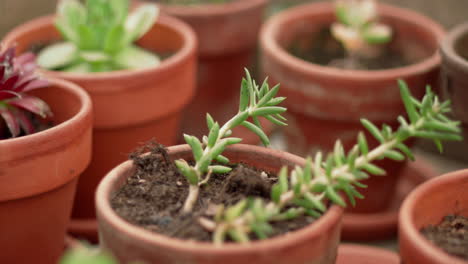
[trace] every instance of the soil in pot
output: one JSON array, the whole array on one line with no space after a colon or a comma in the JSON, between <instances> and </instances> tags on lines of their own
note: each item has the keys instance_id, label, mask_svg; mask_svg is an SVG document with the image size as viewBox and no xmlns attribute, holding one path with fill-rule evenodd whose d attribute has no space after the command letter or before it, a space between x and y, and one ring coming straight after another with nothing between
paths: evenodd
<instances>
[{"instance_id":1,"label":"soil in pot","mask_svg":"<svg viewBox=\"0 0 468 264\"><path fill-rule=\"evenodd\" d=\"M156 143L151 143L132 154L131 158L136 166L136 171L116 193L112 199L111 204L116 213L129 222L154 232L181 239L195 239L201 241L211 241L211 233L197 224L199 217L203 216L212 217L216 211L216 205L223 204L227 206L232 205L245 197L261 197L266 201L270 201L270 191L272 186L276 181L276 174L261 171L243 164L230 164L233 169L230 173L212 175L207 185L203 187L197 204L193 212L188 215L180 212L185 199L188 193L188 184L185 177L181 175L169 157L164 147ZM273 224L274 231L273 235L281 235L304 227L315 221L314 217L302 217ZM150 150L150 155L140 155ZM255 236L250 238L255 241Z\"/></svg>"},{"instance_id":2,"label":"soil in pot","mask_svg":"<svg viewBox=\"0 0 468 264\"><path fill-rule=\"evenodd\" d=\"M429 240L440 248L451 255L456 256L468 261L468 219L462 216L454 215L447 215L439 225L426 227L421 229L421 233Z\"/></svg>"},{"instance_id":3,"label":"soil in pot","mask_svg":"<svg viewBox=\"0 0 468 264\"><path fill-rule=\"evenodd\" d=\"M360 57L353 59L349 58L342 44L333 37L330 31L329 25L323 27L317 32L303 32L294 37L291 43L286 46L286 50L291 54L299 58L309 62L325 66L335 67L343 69L362 70L383 70L403 67L420 62L426 57L418 56L414 57L402 47L394 43L385 44L379 47L379 52L374 56L368 58Z\"/></svg>"}]
</instances>

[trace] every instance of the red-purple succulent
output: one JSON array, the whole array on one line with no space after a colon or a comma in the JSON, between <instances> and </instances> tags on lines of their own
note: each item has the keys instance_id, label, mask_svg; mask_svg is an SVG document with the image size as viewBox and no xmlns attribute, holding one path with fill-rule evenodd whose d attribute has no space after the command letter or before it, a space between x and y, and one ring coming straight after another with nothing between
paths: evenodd
<instances>
[{"instance_id":1,"label":"red-purple succulent","mask_svg":"<svg viewBox=\"0 0 468 264\"><path fill-rule=\"evenodd\" d=\"M43 118L53 115L48 105L42 100L36 97L26 94L29 91L36 89L45 87L49 85L47 81L41 78L36 72L37 66L35 62L35 55L31 53L26 53L19 56L15 57L15 48L13 47L2 50L0 46L0 115L5 122L11 134L11 137L17 137L21 132L21 128L27 134L35 133L35 128L27 114L29 112L38 115Z\"/></svg>"}]
</instances>

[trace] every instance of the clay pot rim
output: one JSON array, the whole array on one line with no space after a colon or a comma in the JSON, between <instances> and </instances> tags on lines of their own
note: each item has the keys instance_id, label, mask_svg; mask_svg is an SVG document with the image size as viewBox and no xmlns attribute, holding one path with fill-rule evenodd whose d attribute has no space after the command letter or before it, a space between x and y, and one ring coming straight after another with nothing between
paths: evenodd
<instances>
[{"instance_id":1,"label":"clay pot rim","mask_svg":"<svg viewBox=\"0 0 468 264\"><path fill-rule=\"evenodd\" d=\"M32 134L20 137L0 140L0 146L4 144L14 147L15 145L24 144L23 141L27 140L31 143L28 144L32 145L39 144L45 140L52 138L58 139L57 135L60 135L62 130L66 130L70 123L79 123L84 121L92 112L92 105L91 100L87 93L81 88L77 85L71 82L59 79L53 78L46 78L49 82L51 87L58 87L66 90L72 94L80 100L81 106L79 110L75 115L59 124L45 130ZM48 89L49 87L41 88L42 89Z\"/></svg>"},{"instance_id":2,"label":"clay pot rim","mask_svg":"<svg viewBox=\"0 0 468 264\"><path fill-rule=\"evenodd\" d=\"M317 74L334 78L365 81L372 81L384 79L402 79L411 76L427 72L436 67L440 64L441 58L438 50L434 50L434 54L420 62L399 68L369 71L361 70L347 70L319 65L305 61L290 54L279 45L276 40L277 36L281 33L279 29L284 22L297 18L325 12L334 13L333 4L325 2L306 4L291 8L272 17L262 26L260 37L260 44L264 50L288 67L293 68L308 75ZM435 38L441 41L446 31L437 23L427 17L415 12L406 9L384 4L379 4L378 8L382 16L390 19L407 21L420 26L433 34Z\"/></svg>"},{"instance_id":3,"label":"clay pot rim","mask_svg":"<svg viewBox=\"0 0 468 264\"><path fill-rule=\"evenodd\" d=\"M390 264L388 263L396 264L400 264L400 258L397 253L389 250L377 247L370 246L358 244L344 243L339 245L338 251L337 263L350 263L347 261L341 262L341 258L344 260L346 256L351 255L356 255L363 259L365 259L371 256L375 258L373 259L379 258L381 262L378 264ZM356 262L351 262L354 264Z\"/></svg>"},{"instance_id":4,"label":"clay pot rim","mask_svg":"<svg viewBox=\"0 0 468 264\"><path fill-rule=\"evenodd\" d=\"M162 60L160 65L138 70L121 70L108 72L90 73L71 73L41 69L39 71L49 76L53 76L54 78L65 79L72 81L80 80L83 81L106 81L125 78L145 78L146 75L156 75L162 72L165 72L184 62L186 58L191 56L197 48L198 42L194 31L184 22L176 18L162 14L158 19L155 25L162 25L172 30L181 36L183 43L182 47L169 58ZM8 45L12 43L14 44L14 40L18 38L17 36L25 34L33 30L52 24L55 17L55 15L48 15L31 20L15 28L5 36L4 41Z\"/></svg>"},{"instance_id":5,"label":"clay pot rim","mask_svg":"<svg viewBox=\"0 0 468 264\"><path fill-rule=\"evenodd\" d=\"M140 227L131 224L118 216L110 206L109 199L113 187L119 179L120 174L128 170L132 167L132 161L126 161L116 167L104 177L97 188L95 201L96 205L96 209L114 229L119 230L134 239L141 240L148 244L174 248L180 251L197 251L203 254L229 254L243 252L255 251L266 248L270 250L283 247L293 241L301 241L322 231L327 229L327 227L341 221L344 209L336 205L331 206L326 213L312 224L306 227L284 235L271 238L266 240L254 241L246 245L230 243L216 248L212 243L193 241L187 241L169 237L148 231ZM286 152L251 145L237 144L238 145L227 147L236 151L249 152L255 151L261 154L258 155L274 155L297 161L304 162L302 158ZM186 144L169 147L169 152L176 151L189 151L190 147Z\"/></svg>"},{"instance_id":6,"label":"clay pot rim","mask_svg":"<svg viewBox=\"0 0 468 264\"><path fill-rule=\"evenodd\" d=\"M458 52L455 49L455 44L463 37L468 35L468 21L457 26L447 34L447 35L443 40L440 47L441 52L442 56L445 60L445 62L449 64L449 66L453 66L463 71L468 75L468 60L460 56Z\"/></svg>"},{"instance_id":7,"label":"clay pot rim","mask_svg":"<svg viewBox=\"0 0 468 264\"><path fill-rule=\"evenodd\" d=\"M235 1L226 3L216 4L199 4L191 6L190 5L172 4L159 4L163 10L176 16L183 17L204 17L221 16L225 16L230 14L241 13L254 8L258 6L266 4L268 0L242 0L240 1Z\"/></svg>"},{"instance_id":8,"label":"clay pot rim","mask_svg":"<svg viewBox=\"0 0 468 264\"><path fill-rule=\"evenodd\" d=\"M426 196L433 192L433 189L437 188L440 185L453 185L462 180L468 180L468 169L464 169L439 176L427 182L422 184L415 189L407 196L402 205L399 214L399 232L404 233L407 238L420 253L425 255L427 259L433 259L435 264L436 263L467 264L468 262L464 261L461 259L450 255L426 239L419 231L412 220L412 216L414 209L417 205L419 200L422 200Z\"/></svg>"}]
</instances>

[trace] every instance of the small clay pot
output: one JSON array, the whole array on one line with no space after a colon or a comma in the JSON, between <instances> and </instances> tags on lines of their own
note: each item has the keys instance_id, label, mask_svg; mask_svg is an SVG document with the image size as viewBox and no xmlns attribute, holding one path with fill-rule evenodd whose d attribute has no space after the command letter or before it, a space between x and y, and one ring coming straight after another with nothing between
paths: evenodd
<instances>
[{"instance_id":1,"label":"small clay pot","mask_svg":"<svg viewBox=\"0 0 468 264\"><path fill-rule=\"evenodd\" d=\"M440 58L438 51L438 44L444 34L442 27L428 18L411 11L386 5L379 5L378 9L382 21L394 29L394 39L390 45L408 56L417 56L421 61L411 65L392 69L370 71L362 70L347 70L311 63L290 54L287 50L296 38L306 36L313 36L336 21L334 4L330 3L312 3L291 8L272 17L264 25L261 32L262 67L265 75L269 76L272 84L281 83L280 95L288 97L285 104L288 109L288 126L285 130L289 151L302 156L320 150L331 151L335 142L339 138L347 148L355 143L358 131L365 130L359 122L360 118L367 118L379 126L386 123L394 127L398 126L397 117L405 112L398 89L397 79L402 79L407 82L414 96L421 98L428 83L437 89ZM399 173L406 164L390 161L379 163L393 176L376 178L362 182L370 186L362 192L368 198L360 201L352 212L367 213L385 210L389 205L394 193ZM375 141L369 145L375 146Z\"/></svg>"},{"instance_id":2,"label":"small clay pot","mask_svg":"<svg viewBox=\"0 0 468 264\"><path fill-rule=\"evenodd\" d=\"M205 113L210 113L221 125L238 112L239 96L239 88L242 79L245 75L244 68L248 68L253 75L253 67L258 39L258 35L268 0L239 0L220 4L172 5L164 4L160 5L163 12L174 16L186 22L194 29L199 41L198 72L197 87L195 97L184 113L183 123L181 132L201 137L209 132L206 125ZM243 127L238 127L233 132L236 137L244 138L243 143L250 144L256 144L260 142L259 137ZM271 132L273 126L264 119L262 123L267 133Z\"/></svg>"},{"instance_id":3,"label":"small clay pot","mask_svg":"<svg viewBox=\"0 0 468 264\"><path fill-rule=\"evenodd\" d=\"M210 264L233 264L243 263L268 264L311 263L334 264L336 257L340 234L341 219L343 211L339 206L331 206L327 212L314 223L302 229L280 236L244 245L230 243L220 247L215 247L212 243L192 241L185 241L160 235L131 224L119 217L110 206L110 198L126 181L135 170L131 161L127 161L114 169L105 177L98 187L96 198L97 213L102 246L108 249L123 263L129 263L135 260L157 264L187 263ZM223 153L233 162L244 162L259 169L270 171L278 171L283 166L304 166L304 159L288 153L249 145L240 144L229 148ZM192 155L191 149L185 144L168 148L172 159L190 159Z\"/></svg>"},{"instance_id":4,"label":"small clay pot","mask_svg":"<svg viewBox=\"0 0 468 264\"><path fill-rule=\"evenodd\" d=\"M62 252L65 234L70 218L78 177L89 164L91 158L92 106L90 98L83 90L74 84L58 80L50 80L51 86L46 88L34 90L30 93L42 99L48 103L54 114L53 121L54 127L40 132L22 137L0 140L0 263L41 263L45 264L56 263Z\"/></svg>"},{"instance_id":5,"label":"small clay pot","mask_svg":"<svg viewBox=\"0 0 468 264\"><path fill-rule=\"evenodd\" d=\"M162 61L159 66L140 70L85 74L59 72L53 71L43 71L45 75L64 79L78 84L86 90L91 97L95 111L93 128L93 152L91 164L79 180L73 217L87 222L91 219L95 218L94 197L95 190L99 182L109 170L121 162L127 159L127 155L139 145L153 138L163 144L171 145L176 143L183 109L193 97L195 85L196 57L196 37L192 30L184 23L175 18L164 16L159 17L157 23L137 42L140 46L161 54L172 53L170 57ZM16 28L6 36L5 41L7 45L17 43L17 52L21 53L38 44L46 44L61 38L53 23L54 19L51 15L31 21ZM90 230L96 235L96 230Z\"/></svg>"},{"instance_id":6,"label":"small clay pot","mask_svg":"<svg viewBox=\"0 0 468 264\"><path fill-rule=\"evenodd\" d=\"M468 217L468 176L468 170L461 170L437 177L417 187L405 200L401 208L399 218L399 240L400 254L404 264L417 264L421 263L428 264L467 264L468 262L450 255L436 246L424 237L420 232L422 228L441 223L445 216L454 214Z\"/></svg>"},{"instance_id":7,"label":"small clay pot","mask_svg":"<svg viewBox=\"0 0 468 264\"><path fill-rule=\"evenodd\" d=\"M453 111L454 114L458 120L462 121L464 137L467 138L468 134L468 108L466 101L468 98L468 92L466 88L468 84L468 23L465 23L458 26L448 33L448 34L441 44L442 66L443 91L445 96L452 101ZM467 160L468 152L466 148L460 148L461 156L463 156L465 161Z\"/></svg>"}]
</instances>

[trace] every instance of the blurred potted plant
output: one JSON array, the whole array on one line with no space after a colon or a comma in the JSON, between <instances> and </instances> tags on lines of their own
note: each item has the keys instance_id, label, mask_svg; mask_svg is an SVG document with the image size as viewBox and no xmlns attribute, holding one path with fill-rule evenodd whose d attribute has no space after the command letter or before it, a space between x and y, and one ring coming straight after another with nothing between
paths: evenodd
<instances>
[{"instance_id":1,"label":"blurred potted plant","mask_svg":"<svg viewBox=\"0 0 468 264\"><path fill-rule=\"evenodd\" d=\"M454 115L462 121L464 129L464 134L467 135L466 129L466 125L468 121L468 110L464 103L465 98L468 96L464 88L468 83L466 76L468 73L468 50L466 46L468 43L468 23L464 23L456 27L448 33L447 37L441 42L442 68L443 90L445 96L453 102ZM466 161L468 153L465 148L458 146L454 146L455 154L457 157Z\"/></svg>"},{"instance_id":2,"label":"blurred potted plant","mask_svg":"<svg viewBox=\"0 0 468 264\"><path fill-rule=\"evenodd\" d=\"M0 209L0 245L2 249L0 256L0 263L55 263L63 251L63 242L72 209L73 200L79 175L84 171L91 159L91 147L92 111L91 100L83 90L71 83L54 79L44 80L37 75L34 54L28 53L15 57L14 47L0 51Z\"/></svg>"},{"instance_id":3,"label":"blurred potted plant","mask_svg":"<svg viewBox=\"0 0 468 264\"><path fill-rule=\"evenodd\" d=\"M203 118L199 113L211 113L213 117L221 122L225 122L237 111L238 85L242 78L244 68L253 64L257 48L259 29L269 0L163 0L158 2L162 11L179 18L189 24L194 30L197 35L199 42L198 73L196 93L194 99L185 112L181 131L192 134L199 137L207 133ZM242 126L233 131L235 136L243 137L245 144L259 144L258 138ZM264 129L267 134L271 132L273 128L267 120L260 120L265 127Z\"/></svg>"},{"instance_id":4,"label":"blurred potted plant","mask_svg":"<svg viewBox=\"0 0 468 264\"><path fill-rule=\"evenodd\" d=\"M43 17L29 22L16 28L5 37L6 43L16 43L20 53L39 47L39 63L43 66L45 75L64 79L78 84L90 94L95 109L93 139L93 149L92 162L79 181L73 215L75 220L71 230L91 238L97 238L94 216L94 191L99 181L109 169L125 159L127 154L139 143L154 137L163 143L172 144L176 142L182 110L193 96L195 73L195 62L196 40L194 33L188 26L176 19L162 15L155 24L159 9L153 5L142 5L132 13L128 13L128 0L87 0L85 5L75 0L63 0L58 3L56 16Z\"/></svg>"},{"instance_id":5,"label":"blurred potted plant","mask_svg":"<svg viewBox=\"0 0 468 264\"><path fill-rule=\"evenodd\" d=\"M467 241L466 231L468 227L468 199L466 191L468 184L468 170L462 170L440 176L425 183L414 190L405 200L400 211L399 224L399 242L400 252L403 262L409 264L423 263L438 264L448 263L459 264L464 264L468 263L468 256L466 253Z\"/></svg>"},{"instance_id":6,"label":"blurred potted plant","mask_svg":"<svg viewBox=\"0 0 468 264\"><path fill-rule=\"evenodd\" d=\"M260 87L247 75L241 86L241 96L238 113L221 127L207 114L207 122L210 132L201 139L185 134L186 145L171 147L167 150L159 145L149 146L150 153L144 153L147 149L137 152L130 161L123 163L110 172L100 184L97 191L96 202L102 246L110 251L123 263L139 260L154 263L177 263L189 261L199 263L335 263L340 234L342 208L347 205L341 193L354 205L356 198L363 198L356 188L364 186L358 181L372 174L382 175L386 172L372 163L376 160L386 158L400 161L413 156L405 141L412 137L424 137L439 140L460 140L458 123L447 119L445 113L450 110L448 102L441 103L429 89L422 102L412 97L407 86L400 83L401 95L410 119L399 116L400 127L393 132L387 124L380 129L367 119L362 119L362 123L381 144L371 149L363 132L358 135L358 143L346 154L341 143L337 140L333 153L325 157L320 151L313 158L305 160L291 154L248 145L234 145L242 140L230 137L233 126L242 125L259 135L266 144L269 140L259 126L247 121L248 116L261 116L278 123L283 119L281 115L286 109L276 106L285 99L277 96L279 86L270 89L265 81Z\"/></svg>"},{"instance_id":7,"label":"blurred potted plant","mask_svg":"<svg viewBox=\"0 0 468 264\"><path fill-rule=\"evenodd\" d=\"M396 117L404 112L403 105L398 97L397 78L403 79L408 83L416 97L420 99L424 91L424 85L431 84L436 90L440 58L437 52L438 43L444 33L443 29L436 23L414 12L386 5L378 5L372 0L340 0L335 3L317 3L301 5L282 12L269 19L264 26L261 33L262 65L264 73L270 76L271 82L281 82L283 86L282 95L287 97L289 126L285 131L287 138L288 150L302 155L320 150L331 151L335 141L340 138L347 151L353 144L353 140L359 129L359 118L363 116L378 124L388 123L392 128L397 128ZM368 198L350 211L357 213L373 213L385 211L394 197L396 182L405 163L397 164L392 161L378 162L392 177L372 178L364 183L370 187L362 192ZM370 146L375 146L380 142L372 141Z\"/></svg>"}]
</instances>

